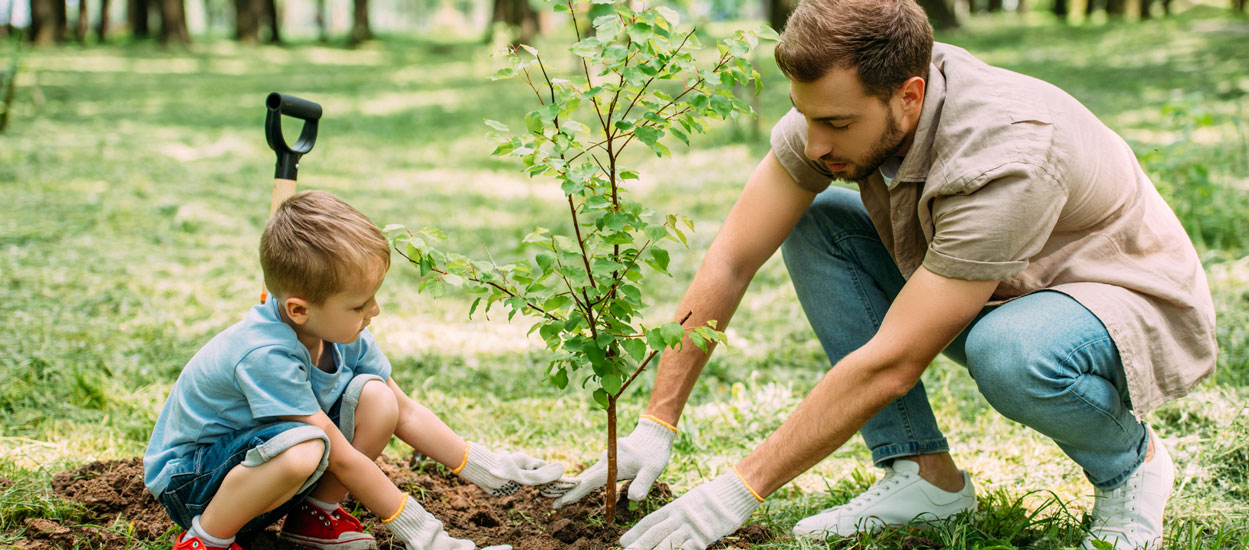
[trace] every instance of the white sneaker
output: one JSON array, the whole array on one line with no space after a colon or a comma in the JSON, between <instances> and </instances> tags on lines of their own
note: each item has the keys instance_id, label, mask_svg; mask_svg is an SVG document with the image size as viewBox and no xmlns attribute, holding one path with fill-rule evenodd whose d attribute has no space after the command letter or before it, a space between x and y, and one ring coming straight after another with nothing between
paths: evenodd
<instances>
[{"instance_id":1,"label":"white sneaker","mask_svg":"<svg viewBox=\"0 0 1249 550\"><path fill-rule=\"evenodd\" d=\"M975 489L967 473L963 472L964 488L957 492L946 492L918 476L919 464L910 460L895 460L891 467L885 467L886 474L867 490L844 505L834 507L800 521L793 528L794 535L800 538L822 540L834 535L846 537L861 531L875 531L886 525L903 525L917 519L926 521L943 520L964 511L976 509Z\"/></svg>"},{"instance_id":2,"label":"white sneaker","mask_svg":"<svg viewBox=\"0 0 1249 550\"><path fill-rule=\"evenodd\" d=\"M1152 429L1146 426L1154 445L1154 455L1152 460L1144 463L1117 488L1108 490L1095 488L1095 503L1089 537L1085 539L1082 548L1089 550L1098 550L1093 541L1103 541L1116 550L1156 549L1162 546L1164 508L1172 490L1175 474L1175 466L1167 450Z\"/></svg>"}]
</instances>

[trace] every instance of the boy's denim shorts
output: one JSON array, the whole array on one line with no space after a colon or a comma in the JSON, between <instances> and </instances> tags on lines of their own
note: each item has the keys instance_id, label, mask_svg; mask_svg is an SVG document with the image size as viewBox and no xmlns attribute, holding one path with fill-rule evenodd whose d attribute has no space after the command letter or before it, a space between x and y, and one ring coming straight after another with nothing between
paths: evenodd
<instances>
[{"instance_id":1,"label":"boy's denim shorts","mask_svg":"<svg viewBox=\"0 0 1249 550\"><path fill-rule=\"evenodd\" d=\"M259 426L221 438L209 445L200 446L195 452L176 461L170 483L157 500L167 511L172 520L184 529L189 529L193 518L203 513L228 473L236 466L258 466L300 443L316 439L323 440L326 449L318 469L299 489L294 497L280 506L253 519L242 528L241 533L261 530L280 519L304 498L314 487L328 465L329 451L329 439L321 429L301 422L278 421ZM328 415L347 440L351 441L354 435L355 413L364 384L371 380L383 381L380 377L373 375L361 375L354 377L341 397L331 408Z\"/></svg>"}]
</instances>

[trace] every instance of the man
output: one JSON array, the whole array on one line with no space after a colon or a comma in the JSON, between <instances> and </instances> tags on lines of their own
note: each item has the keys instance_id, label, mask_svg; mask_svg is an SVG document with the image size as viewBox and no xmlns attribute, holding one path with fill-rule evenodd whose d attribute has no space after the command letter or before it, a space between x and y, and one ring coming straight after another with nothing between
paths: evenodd
<instances>
[{"instance_id":1,"label":"man","mask_svg":"<svg viewBox=\"0 0 1249 550\"><path fill-rule=\"evenodd\" d=\"M914 0L804 0L791 15L774 57L790 80L793 109L772 130L772 151L757 165L677 310L694 327L714 318L725 328L756 270L780 246L797 295L833 366L781 427L736 467L645 518L620 541L628 548L704 548L743 525L762 499L827 456L859 430L885 476L849 503L802 520L793 529L798 536L820 538L921 519L942 519L976 508L972 479L953 462L919 380L931 360L941 351L967 367L987 401L1002 414L1052 438L1084 471L1095 491L1094 519L1086 548L1097 538L1127 549L1158 545L1175 470L1167 451L1141 417L1163 402L1183 395L1212 371L1216 353L1213 306L1199 259L1177 219L1145 176L1128 145L1069 95L1044 82L985 65L962 49L932 42L931 27ZM621 479L635 478L628 497L640 500L667 464L677 421L708 355L688 345L663 355L648 408L634 432L619 442ZM604 463L581 474L581 485L556 503L562 506L605 484ZM858 183L859 193L827 186L833 178Z\"/></svg>"}]
</instances>

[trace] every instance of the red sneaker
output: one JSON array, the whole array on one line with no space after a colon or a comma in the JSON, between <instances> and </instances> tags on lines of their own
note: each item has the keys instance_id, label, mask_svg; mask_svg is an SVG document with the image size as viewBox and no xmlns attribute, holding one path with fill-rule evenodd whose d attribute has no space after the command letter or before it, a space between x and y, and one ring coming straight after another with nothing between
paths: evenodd
<instances>
[{"instance_id":1,"label":"red sneaker","mask_svg":"<svg viewBox=\"0 0 1249 550\"><path fill-rule=\"evenodd\" d=\"M286 516L279 538L302 545L325 550L374 550L378 547L373 536L362 532L363 528L361 522L340 507L328 514L318 507L304 502Z\"/></svg>"},{"instance_id":2,"label":"red sneaker","mask_svg":"<svg viewBox=\"0 0 1249 550\"><path fill-rule=\"evenodd\" d=\"M205 543L198 537L187 537L187 532L179 532L175 539L175 544L172 550L211 550L215 549L228 550L243 550L237 543L232 543L228 549L221 549L221 547L210 546Z\"/></svg>"}]
</instances>

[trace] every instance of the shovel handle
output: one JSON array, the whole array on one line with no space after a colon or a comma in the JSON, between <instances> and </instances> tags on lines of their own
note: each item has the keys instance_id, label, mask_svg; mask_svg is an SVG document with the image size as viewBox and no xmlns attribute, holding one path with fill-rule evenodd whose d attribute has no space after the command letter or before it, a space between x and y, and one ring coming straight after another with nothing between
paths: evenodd
<instances>
[{"instance_id":1,"label":"shovel handle","mask_svg":"<svg viewBox=\"0 0 1249 550\"><path fill-rule=\"evenodd\" d=\"M296 180L299 158L313 148L316 139L319 120L322 114L321 106L313 102L294 96L273 92L266 99L267 114L265 126L267 142L277 155L277 161L275 169L275 178L282 179ZM299 137L294 145L288 145L282 135L282 115L290 116L304 121Z\"/></svg>"}]
</instances>

